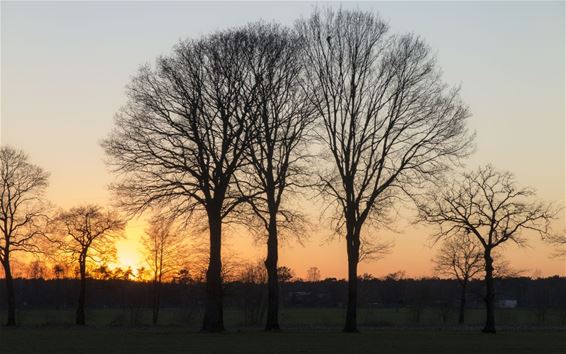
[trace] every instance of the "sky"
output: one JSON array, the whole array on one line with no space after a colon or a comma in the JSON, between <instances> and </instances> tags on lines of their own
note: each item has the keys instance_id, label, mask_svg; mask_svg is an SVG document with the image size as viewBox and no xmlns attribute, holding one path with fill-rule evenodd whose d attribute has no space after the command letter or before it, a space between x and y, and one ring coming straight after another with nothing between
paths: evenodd
<instances>
[{"instance_id":1,"label":"sky","mask_svg":"<svg viewBox=\"0 0 566 354\"><path fill-rule=\"evenodd\" d=\"M140 65L153 62L158 56L167 54L180 39L198 37L216 30L260 20L291 25L298 18L308 16L316 6L350 7L379 12L395 33L413 32L423 37L436 53L446 84L461 86L461 95L472 111L468 126L477 133L475 154L465 162L468 170L487 163L514 173L521 185L535 187L541 200L565 204L565 2L370 2L359 3L259 2L9 2L1 1L0 143L25 150L34 162L52 173L47 197L57 206L67 208L85 203L110 204L112 197L106 187L112 180L100 142L111 130L115 113L126 103L125 86ZM429 238L431 229L400 220L395 227L397 232L382 230L380 237L396 242L392 252L377 262L360 264L360 273L368 272L378 276L401 270L414 277L433 275L431 260L435 250ZM310 212L319 226L301 246L292 240L281 245L280 264L291 267L298 276L305 276L309 267L318 266L323 277L346 277L347 271L345 243L340 239L328 240L327 220L316 217L317 201ZM566 275L566 259L550 257L552 250L535 236L527 248L507 247L504 251L512 266L528 275ZM144 223L133 221L127 229L126 238L118 243L118 256L122 265L137 267L143 262L138 241L144 229ZM243 232L235 232L225 239L232 252L242 259L258 260L265 256L265 247ZM556 228L565 230L563 215Z\"/></svg>"}]
</instances>

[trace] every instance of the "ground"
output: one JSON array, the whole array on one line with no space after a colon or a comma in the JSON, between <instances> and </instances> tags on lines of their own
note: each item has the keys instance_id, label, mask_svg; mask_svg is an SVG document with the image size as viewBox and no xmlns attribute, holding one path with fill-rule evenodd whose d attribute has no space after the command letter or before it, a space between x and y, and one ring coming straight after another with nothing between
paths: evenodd
<instances>
[{"instance_id":1,"label":"ground","mask_svg":"<svg viewBox=\"0 0 566 354\"><path fill-rule=\"evenodd\" d=\"M431 308L416 309L412 308L360 308L358 312L358 322L361 327L371 328L418 327L454 327L458 318L458 311L453 309ZM496 320L498 327L511 329L540 328L566 329L566 309L496 309ZM340 308L281 308L280 321L285 328L306 329L340 330L344 324L345 310ZM110 309L87 308L86 313L87 324L98 326L132 327L147 326L151 324L151 310L145 308L126 307ZM17 314L17 322L24 326L66 326L74 324L75 308L66 309L18 309ZM191 331L199 331L202 322L203 314L200 306L181 308L163 308L160 313L159 324L165 326L183 327ZM224 312L226 327L233 330L254 328L260 328L264 322L264 316L249 316L250 313L239 309L227 307ZM478 328L482 326L485 320L485 309L467 309L466 314L466 327ZM0 324L5 322L6 310L0 310Z\"/></svg>"},{"instance_id":2,"label":"ground","mask_svg":"<svg viewBox=\"0 0 566 354\"><path fill-rule=\"evenodd\" d=\"M279 333L265 333L261 331L262 318L251 324L246 312L228 307L225 312L226 334L204 334L198 332L202 319L201 308L167 308L162 310L158 327L151 326L151 313L147 309L135 308L111 309L87 309L87 327L79 328L73 325L74 309L55 309L19 310L17 316L20 326L15 328L0 327L0 354L52 353L95 354L192 353L372 353L464 354L479 353L541 354L566 353L566 312L562 309L548 309L544 311L531 309L497 310L497 322L500 333L493 335L480 334L484 313L482 309L469 309L465 326L456 325L457 312L438 309L359 309L360 334L346 334L341 332L344 318L344 310L334 308L286 308L281 310L281 323L286 331ZM0 322L5 322L3 310L0 314Z\"/></svg>"},{"instance_id":3,"label":"ground","mask_svg":"<svg viewBox=\"0 0 566 354\"><path fill-rule=\"evenodd\" d=\"M208 334L192 332L179 328L133 328L88 327L84 328L66 327L48 327L44 328L23 327L11 329L3 328L0 332L0 352L13 354L40 353L74 354L155 353L353 353L402 354L406 353L431 354L453 353L463 354L480 353L515 354L528 353L561 354L566 353L566 334L558 331L505 332L494 335L487 335L474 332L406 330L368 331L357 334L348 334L332 331L323 331L267 333L256 331L229 332L220 334Z\"/></svg>"}]
</instances>

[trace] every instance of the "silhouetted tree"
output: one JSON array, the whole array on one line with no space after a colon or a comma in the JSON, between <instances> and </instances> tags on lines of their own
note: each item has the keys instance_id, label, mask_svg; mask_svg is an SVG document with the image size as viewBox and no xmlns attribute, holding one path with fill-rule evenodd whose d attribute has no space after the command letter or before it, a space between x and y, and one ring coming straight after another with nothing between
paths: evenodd
<instances>
[{"instance_id":1,"label":"silhouetted tree","mask_svg":"<svg viewBox=\"0 0 566 354\"><path fill-rule=\"evenodd\" d=\"M409 193L423 181L444 171L456 160L468 154L471 137L466 133L465 122L470 113L460 100L457 89L447 90L430 49L421 39L413 35L387 35L388 27L376 14L355 10L329 10L323 13L317 11L311 18L299 21L297 27L304 41L302 57L307 72L304 85L320 119L318 138L323 148L321 155L326 164L321 163L319 189L329 206L335 206L334 228L337 234L345 234L348 262L348 299L345 332L357 332L357 271L362 241L376 242L367 229L388 223L388 209L401 193Z\"/></svg>"},{"instance_id":2,"label":"silhouetted tree","mask_svg":"<svg viewBox=\"0 0 566 354\"><path fill-rule=\"evenodd\" d=\"M294 273L292 269L286 266L280 266L277 268L278 276L278 281L281 283L286 283L290 281L294 278Z\"/></svg>"},{"instance_id":3,"label":"silhouetted tree","mask_svg":"<svg viewBox=\"0 0 566 354\"><path fill-rule=\"evenodd\" d=\"M170 276L179 269L182 263L182 259L187 249L180 234L174 230L173 226L168 220L157 218L151 220L150 225L142 240L146 253L146 262L149 268L151 275L153 284L152 295L152 324L157 325L160 306L161 290L162 282L166 277Z\"/></svg>"},{"instance_id":4,"label":"silhouetted tree","mask_svg":"<svg viewBox=\"0 0 566 354\"><path fill-rule=\"evenodd\" d=\"M152 208L171 218L181 218L192 222L195 214L205 214L208 222L210 255L207 273L205 311L202 329L206 331L222 331L224 327L223 319L221 246L223 222L245 199L235 185L234 174L244 163L244 153L255 135L251 114L255 100L255 86L247 64L251 39L245 30L229 30L209 35L199 40L186 40L176 46L172 55L159 58L154 67L144 66L130 83L128 90L128 103L116 119L114 131L103 145L120 179L113 187L121 207L133 214Z\"/></svg>"},{"instance_id":5,"label":"silhouetted tree","mask_svg":"<svg viewBox=\"0 0 566 354\"><path fill-rule=\"evenodd\" d=\"M15 295L11 265L11 255L15 252L38 252L39 250L36 240L38 236L43 235L46 230L46 204L44 200L44 195L48 182L49 174L39 167L29 162L29 158L25 153L3 145L0 149L0 228L1 233L0 258L4 271L7 297L8 312L6 326L16 326L15 309Z\"/></svg>"},{"instance_id":6,"label":"silhouetted tree","mask_svg":"<svg viewBox=\"0 0 566 354\"><path fill-rule=\"evenodd\" d=\"M60 280L58 279L62 279L65 275L65 266L62 264L55 264L52 269L55 279Z\"/></svg>"},{"instance_id":7,"label":"silhouetted tree","mask_svg":"<svg viewBox=\"0 0 566 354\"><path fill-rule=\"evenodd\" d=\"M145 279L146 271L147 271L145 267L143 266L141 266L137 268L135 272L135 277L137 281L144 281Z\"/></svg>"},{"instance_id":8,"label":"silhouetted tree","mask_svg":"<svg viewBox=\"0 0 566 354\"><path fill-rule=\"evenodd\" d=\"M97 262L108 256L114 245L114 239L119 236L126 223L113 211L106 211L99 206L93 205L84 205L86 206L74 207L67 211L61 212L56 219L57 231L57 236L55 240L59 251L70 256L78 262L80 281L80 288L76 313L76 325L85 325L86 280L87 272L87 264L90 260Z\"/></svg>"},{"instance_id":9,"label":"silhouetted tree","mask_svg":"<svg viewBox=\"0 0 566 354\"><path fill-rule=\"evenodd\" d=\"M277 271L279 238L282 232L290 230L293 235L301 234L304 219L301 214L285 205L287 195L295 191L305 177L305 161L308 149L304 138L313 118L312 109L300 86L301 67L298 55L300 42L293 32L276 25L253 24L247 28L253 43L253 49L250 53L248 63L256 85L255 106L254 119L257 123L257 132L252 143L248 145L247 158L251 164L238 180L243 188L259 192L249 202L258 222L259 233L263 236L267 233L267 256L265 261L268 277L268 302L266 330L279 330L279 284Z\"/></svg>"},{"instance_id":10,"label":"silhouetted tree","mask_svg":"<svg viewBox=\"0 0 566 354\"><path fill-rule=\"evenodd\" d=\"M182 267L182 268L178 270L177 274L172 278L175 283L187 285L193 281L193 277L192 277L188 268L186 267Z\"/></svg>"},{"instance_id":11,"label":"silhouetted tree","mask_svg":"<svg viewBox=\"0 0 566 354\"><path fill-rule=\"evenodd\" d=\"M460 237L456 236L443 242L442 246L433 260L435 264L435 270L438 274L445 275L456 278L460 286L461 290L459 308L459 317L458 322L463 325L465 318L466 295L468 283L472 279L484 269L484 264L482 248L475 239L472 239L467 235Z\"/></svg>"},{"instance_id":12,"label":"silhouetted tree","mask_svg":"<svg viewBox=\"0 0 566 354\"><path fill-rule=\"evenodd\" d=\"M29 264L28 277L32 279L45 279L47 270L46 266L39 260L35 260Z\"/></svg>"},{"instance_id":13,"label":"silhouetted tree","mask_svg":"<svg viewBox=\"0 0 566 354\"><path fill-rule=\"evenodd\" d=\"M320 281L321 277L321 275L320 271L318 267L312 267L307 270L307 281L311 282L315 282Z\"/></svg>"},{"instance_id":14,"label":"silhouetted tree","mask_svg":"<svg viewBox=\"0 0 566 354\"><path fill-rule=\"evenodd\" d=\"M476 238L483 248L485 279L486 322L483 329L483 333L495 333L494 288L494 270L493 249L509 241L523 246L526 240L522 235L522 231L534 231L545 237L549 235L551 220L555 218L557 212L552 205L529 200L536 194L532 188L520 188L511 173L498 171L488 164L471 173L466 173L451 183L445 182L429 192L418 203L420 220L438 226L440 230L434 235L438 238L451 237L463 237L468 234Z\"/></svg>"},{"instance_id":15,"label":"silhouetted tree","mask_svg":"<svg viewBox=\"0 0 566 354\"><path fill-rule=\"evenodd\" d=\"M236 280L240 282L243 291L240 295L239 299L244 313L245 323L248 325L254 325L259 323L265 314L266 306L266 292L264 286L268 279L268 275L265 266L261 261L256 263L250 263L242 265L240 274L237 276Z\"/></svg>"},{"instance_id":16,"label":"silhouetted tree","mask_svg":"<svg viewBox=\"0 0 566 354\"><path fill-rule=\"evenodd\" d=\"M94 269L92 272L93 277L97 279L105 280L112 279L113 277L112 271L107 264L101 264L101 265Z\"/></svg>"}]
</instances>

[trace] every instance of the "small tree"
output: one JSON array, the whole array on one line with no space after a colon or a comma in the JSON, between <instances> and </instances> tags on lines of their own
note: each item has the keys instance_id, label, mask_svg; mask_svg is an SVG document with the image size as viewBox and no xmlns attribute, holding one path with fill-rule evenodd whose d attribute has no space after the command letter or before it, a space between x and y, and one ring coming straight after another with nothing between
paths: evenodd
<instances>
[{"instance_id":1,"label":"small tree","mask_svg":"<svg viewBox=\"0 0 566 354\"><path fill-rule=\"evenodd\" d=\"M237 279L241 284L242 292L240 301L244 315L245 321L247 325L255 325L259 323L265 314L266 306L266 290L264 286L267 282L268 275L265 266L262 262L243 264L242 267Z\"/></svg>"},{"instance_id":2,"label":"small tree","mask_svg":"<svg viewBox=\"0 0 566 354\"><path fill-rule=\"evenodd\" d=\"M32 279L44 279L47 275L47 268L43 262L37 259L32 262L29 265L28 273L28 277Z\"/></svg>"},{"instance_id":3,"label":"small tree","mask_svg":"<svg viewBox=\"0 0 566 354\"><path fill-rule=\"evenodd\" d=\"M57 224L57 236L55 241L60 251L61 252L70 256L78 262L80 281L80 287L76 317L76 325L85 325L86 280L87 272L87 263L90 261L99 262L110 254L114 247L114 239L119 236L126 223L114 211L105 211L101 207L94 205L87 205L72 208L59 214L56 220Z\"/></svg>"},{"instance_id":4,"label":"small tree","mask_svg":"<svg viewBox=\"0 0 566 354\"><path fill-rule=\"evenodd\" d=\"M152 307L152 324L157 325L160 306L161 290L162 282L165 278L173 275L173 273L179 270L186 250L186 248L181 235L174 230L172 224L166 220L158 218L151 219L150 225L146 232L142 240L146 253L146 260L152 279L153 284Z\"/></svg>"},{"instance_id":5,"label":"small tree","mask_svg":"<svg viewBox=\"0 0 566 354\"><path fill-rule=\"evenodd\" d=\"M312 267L307 270L307 281L312 282L316 282L320 281L321 277L321 273L318 267Z\"/></svg>"},{"instance_id":6,"label":"small tree","mask_svg":"<svg viewBox=\"0 0 566 354\"><path fill-rule=\"evenodd\" d=\"M283 284L286 283L290 282L294 277L294 273L292 269L286 266L279 266L277 269L279 282Z\"/></svg>"},{"instance_id":7,"label":"small tree","mask_svg":"<svg viewBox=\"0 0 566 354\"><path fill-rule=\"evenodd\" d=\"M532 188L520 188L511 173L498 171L489 165L470 173L466 173L451 183L442 183L417 202L420 220L438 226L439 230L435 235L436 238L474 236L483 248L485 279L486 322L483 329L483 333L495 333L494 257L493 250L510 241L520 246L525 245L524 231L532 231L544 237L550 236L550 222L557 216L557 210L550 204L531 201L535 194Z\"/></svg>"},{"instance_id":8,"label":"small tree","mask_svg":"<svg viewBox=\"0 0 566 354\"><path fill-rule=\"evenodd\" d=\"M10 147L0 147L0 261L4 270L8 304L7 326L16 326L15 308L16 304L11 263L11 255L15 252L38 252L39 248L36 242L37 237L44 234L47 225L46 206L44 200L44 195L48 182L49 174L39 167L30 163L28 157L24 152L16 150Z\"/></svg>"},{"instance_id":9,"label":"small tree","mask_svg":"<svg viewBox=\"0 0 566 354\"><path fill-rule=\"evenodd\" d=\"M53 266L52 271L55 278L55 279L59 280L63 278L65 275L65 270L66 270L64 265L58 263Z\"/></svg>"},{"instance_id":10,"label":"small tree","mask_svg":"<svg viewBox=\"0 0 566 354\"><path fill-rule=\"evenodd\" d=\"M465 318L465 310L467 286L470 280L480 273L484 269L483 254L482 249L476 240L471 238L467 235L460 237L454 237L446 240L433 260L435 264L435 271L440 274L456 278L460 286L461 290L459 308L459 317L458 322L463 325Z\"/></svg>"}]
</instances>

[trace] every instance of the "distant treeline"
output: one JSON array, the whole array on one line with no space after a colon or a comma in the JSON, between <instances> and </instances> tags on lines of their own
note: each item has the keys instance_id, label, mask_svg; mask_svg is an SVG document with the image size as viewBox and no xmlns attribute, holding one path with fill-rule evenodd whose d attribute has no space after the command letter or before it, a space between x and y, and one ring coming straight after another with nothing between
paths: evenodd
<instances>
[{"instance_id":1,"label":"distant treeline","mask_svg":"<svg viewBox=\"0 0 566 354\"><path fill-rule=\"evenodd\" d=\"M360 278L359 303L361 307L404 308L426 308L430 307L457 308L460 288L456 280L431 278L417 279L372 278L366 279ZM566 309L566 278L557 276L535 279L523 277L501 279L497 282L496 301L501 306L514 306L515 300L517 308L556 309ZM15 279L15 290L18 295L17 309L38 309L42 308L69 309L76 307L78 279ZM126 280L105 280L89 279L89 308L143 308L151 306L152 283ZM288 307L345 307L344 299L347 293L347 281L328 278L318 282L293 281L282 284L281 291L282 305ZM264 284L238 281L224 283L224 298L227 306L248 309L259 317L264 313L267 302L267 291ZM162 294L162 306L175 308L200 307L205 299L204 283L198 282L181 283L180 282L163 283ZM481 280L473 280L468 289L468 308L483 308L483 289ZM7 302L4 292L0 292L0 307L4 308Z\"/></svg>"}]
</instances>

